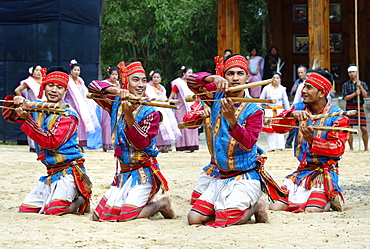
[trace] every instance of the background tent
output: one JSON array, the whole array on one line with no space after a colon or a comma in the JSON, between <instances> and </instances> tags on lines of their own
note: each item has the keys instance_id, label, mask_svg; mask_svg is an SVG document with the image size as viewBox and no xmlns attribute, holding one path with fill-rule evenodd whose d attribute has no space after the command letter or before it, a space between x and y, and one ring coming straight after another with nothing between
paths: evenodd
<instances>
[{"instance_id":1,"label":"background tent","mask_svg":"<svg viewBox=\"0 0 370 249\"><path fill-rule=\"evenodd\" d=\"M0 98L4 99L6 95L13 94L20 81L28 76L28 67L39 64L44 67L60 65L68 69L70 60L74 58L82 65L81 75L87 83L98 78L98 72L100 41L100 18L104 0L34 0L30 1L22 0L0 1ZM19 125L12 124L5 121L0 116L0 140L26 140L25 135L18 129Z\"/></svg>"}]
</instances>

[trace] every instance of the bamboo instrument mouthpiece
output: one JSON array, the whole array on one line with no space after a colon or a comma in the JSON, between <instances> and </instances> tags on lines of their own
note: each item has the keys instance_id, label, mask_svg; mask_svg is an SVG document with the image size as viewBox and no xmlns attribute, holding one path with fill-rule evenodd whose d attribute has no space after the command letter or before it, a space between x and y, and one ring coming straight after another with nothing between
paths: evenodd
<instances>
[{"instance_id":1,"label":"bamboo instrument mouthpiece","mask_svg":"<svg viewBox=\"0 0 370 249\"><path fill-rule=\"evenodd\" d=\"M178 127L179 129L183 129L187 128L187 124L185 123L178 123Z\"/></svg>"},{"instance_id":2,"label":"bamboo instrument mouthpiece","mask_svg":"<svg viewBox=\"0 0 370 249\"><path fill-rule=\"evenodd\" d=\"M349 110L351 111L348 111L347 110L346 115L356 115L357 114L357 110Z\"/></svg>"},{"instance_id":3,"label":"bamboo instrument mouthpiece","mask_svg":"<svg viewBox=\"0 0 370 249\"><path fill-rule=\"evenodd\" d=\"M87 93L86 96L87 98L92 99L94 98L94 94L92 93Z\"/></svg>"},{"instance_id":4,"label":"bamboo instrument mouthpiece","mask_svg":"<svg viewBox=\"0 0 370 249\"><path fill-rule=\"evenodd\" d=\"M186 96L185 97L185 101L188 102L192 102L196 101L196 95L188 95Z\"/></svg>"}]
</instances>

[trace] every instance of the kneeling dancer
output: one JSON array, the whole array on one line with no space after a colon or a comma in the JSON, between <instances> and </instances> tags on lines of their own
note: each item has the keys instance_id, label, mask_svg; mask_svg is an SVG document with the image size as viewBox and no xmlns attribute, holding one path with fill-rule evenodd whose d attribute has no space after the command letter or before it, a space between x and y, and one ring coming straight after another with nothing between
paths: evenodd
<instances>
[{"instance_id":1,"label":"kneeling dancer","mask_svg":"<svg viewBox=\"0 0 370 249\"><path fill-rule=\"evenodd\" d=\"M79 118L73 109L66 109L65 111L69 112L69 116L64 116L27 111L22 108L22 104L25 104L25 99L21 96L10 96L5 97L8 100L13 100L13 103L5 103L8 107L16 106L16 110L3 110L4 119L10 122L22 123L21 130L36 143L36 152L40 161L46 166L48 175L40 178L37 186L28 194L19 208L19 212L43 213L49 215L59 215L73 213L78 210L80 215L88 211L89 201L91 194L91 189L92 185L85 171L83 155L78 147L77 134L77 130ZM42 83L39 96L41 97L44 91L48 103L68 104L62 101L67 89L69 76L67 71L61 67L55 67L50 69Z\"/></svg>"},{"instance_id":2,"label":"kneeling dancer","mask_svg":"<svg viewBox=\"0 0 370 249\"><path fill-rule=\"evenodd\" d=\"M156 138L162 117L161 113L155 110L152 106L133 104L127 100L131 94L137 97L144 97L147 84L147 80L145 72L140 62L134 62L126 66L122 61L118 66L120 69L120 76L122 83L122 89L105 82L95 81L91 82L88 87L89 91L93 93L110 94L117 94L116 98L107 96L106 100L95 100L101 107L109 112L111 116L112 141L114 146L115 154L117 161L117 172L120 166L120 171L116 173L114 180L109 190L106 192L96 208L93 217L93 221L129 221L138 218L147 218L159 212L166 218L170 219L175 218L175 214L171 207L170 199L166 196L155 202L151 202L159 189L168 190L167 182L161 173L156 158L159 152L155 146ZM112 102L113 99L118 102Z\"/></svg>"},{"instance_id":3,"label":"kneeling dancer","mask_svg":"<svg viewBox=\"0 0 370 249\"><path fill-rule=\"evenodd\" d=\"M196 93L219 90L221 91L200 96L211 109L210 117L212 126L212 153L219 172L219 179L213 178L208 187L196 201L188 215L188 224L203 224L215 227L222 227L244 223L254 215L256 222L268 222L265 201L261 199L263 189L270 191L271 197L277 199L283 194L270 176L264 171L263 163L258 162L258 156L256 143L262 127L263 112L256 104L244 102L234 103L229 97L236 97L241 98L245 97L245 91L227 92L228 87L243 85L248 81L248 63L244 56L233 54L223 60L216 57L218 75L212 75L208 73L199 73L190 75L187 82L191 90ZM220 100L212 102L206 100Z\"/></svg>"},{"instance_id":4,"label":"kneeling dancer","mask_svg":"<svg viewBox=\"0 0 370 249\"><path fill-rule=\"evenodd\" d=\"M275 211L308 212L323 212L327 211L331 208L336 211L341 211L342 207L339 199L339 195L343 200L342 191L338 184L338 162L345 150L345 144L348 138L348 133L318 130L314 130L310 125L322 126L343 127L347 128L349 125L349 118L345 116L324 117L319 119L312 120L312 115L321 114L328 114L336 112L342 112L340 108L328 102L327 97L331 89L331 83L328 79L324 77L327 73L320 70L323 75L316 72L310 74L306 80L302 92L303 102L299 102L295 104L288 110L282 112L278 117L292 117L295 119L278 119L272 121L272 126L276 133L287 133L291 128L277 125L299 125L294 144L295 156L300 162L300 164L295 172L287 176L282 188L287 190L289 194L287 198L282 198L278 201L270 204L270 209Z\"/></svg>"}]
</instances>

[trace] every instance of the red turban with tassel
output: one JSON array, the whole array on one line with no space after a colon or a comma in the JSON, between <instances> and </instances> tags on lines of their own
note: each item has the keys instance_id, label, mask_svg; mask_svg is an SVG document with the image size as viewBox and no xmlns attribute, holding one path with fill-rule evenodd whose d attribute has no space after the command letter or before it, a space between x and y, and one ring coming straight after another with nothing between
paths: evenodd
<instances>
[{"instance_id":1,"label":"red turban with tassel","mask_svg":"<svg viewBox=\"0 0 370 249\"><path fill-rule=\"evenodd\" d=\"M120 69L119 70L120 77L122 84L121 88L122 87L124 89L128 89L128 76L133 74L136 73L142 73L146 74L144 69L140 61L133 62L126 66L125 62L123 61L116 66Z\"/></svg>"}]
</instances>

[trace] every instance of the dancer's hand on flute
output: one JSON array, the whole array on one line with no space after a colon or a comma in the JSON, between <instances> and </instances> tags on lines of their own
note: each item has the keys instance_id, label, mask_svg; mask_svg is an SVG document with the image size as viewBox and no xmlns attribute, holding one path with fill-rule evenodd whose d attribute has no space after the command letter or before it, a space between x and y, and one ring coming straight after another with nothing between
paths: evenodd
<instances>
[{"instance_id":1,"label":"dancer's hand on flute","mask_svg":"<svg viewBox=\"0 0 370 249\"><path fill-rule=\"evenodd\" d=\"M26 99L22 96L14 96L13 101L14 105L19 106L23 104L25 101L26 103Z\"/></svg>"},{"instance_id":2,"label":"dancer's hand on flute","mask_svg":"<svg viewBox=\"0 0 370 249\"><path fill-rule=\"evenodd\" d=\"M129 90L124 89L120 89L119 93L118 91L118 95L122 100L122 111L124 114L125 119L127 123L127 127L130 128L131 128L135 121L133 114L132 114L134 110L134 107L130 101L128 101L130 95L132 95L129 91Z\"/></svg>"},{"instance_id":3,"label":"dancer's hand on flute","mask_svg":"<svg viewBox=\"0 0 370 249\"><path fill-rule=\"evenodd\" d=\"M313 140L313 136L314 130L311 126L303 126L299 128L299 129L303 136L303 138L307 143L312 144Z\"/></svg>"},{"instance_id":4,"label":"dancer's hand on flute","mask_svg":"<svg viewBox=\"0 0 370 249\"><path fill-rule=\"evenodd\" d=\"M203 80L206 82L212 83L211 82L215 83L216 87L218 90L227 92L228 90L229 85L228 81L224 78L218 75L209 75L211 76L206 76Z\"/></svg>"},{"instance_id":5,"label":"dancer's hand on flute","mask_svg":"<svg viewBox=\"0 0 370 249\"><path fill-rule=\"evenodd\" d=\"M311 114L306 111L294 111L291 113L291 117L292 116L298 120L298 121L302 121L310 119L312 119L312 114Z\"/></svg>"},{"instance_id":6,"label":"dancer's hand on flute","mask_svg":"<svg viewBox=\"0 0 370 249\"><path fill-rule=\"evenodd\" d=\"M19 106L15 109L16 114L21 118L26 120L27 119L28 119L30 115L28 111L22 110L24 109L20 106L27 100L22 96L16 96L13 98L13 102L15 106Z\"/></svg>"},{"instance_id":7,"label":"dancer's hand on flute","mask_svg":"<svg viewBox=\"0 0 370 249\"><path fill-rule=\"evenodd\" d=\"M21 118L26 120L27 119L28 119L30 115L28 111L22 110L24 109L20 106L27 101L26 100L23 96L16 96L13 98L13 102L15 106L19 106L15 109L16 114Z\"/></svg>"},{"instance_id":8,"label":"dancer's hand on flute","mask_svg":"<svg viewBox=\"0 0 370 249\"><path fill-rule=\"evenodd\" d=\"M201 118L205 119L209 117L210 117L210 109L205 109L201 111L200 116Z\"/></svg>"}]
</instances>

